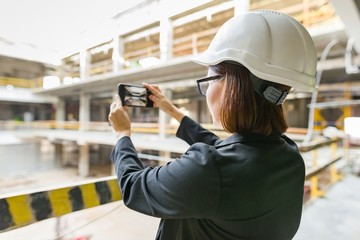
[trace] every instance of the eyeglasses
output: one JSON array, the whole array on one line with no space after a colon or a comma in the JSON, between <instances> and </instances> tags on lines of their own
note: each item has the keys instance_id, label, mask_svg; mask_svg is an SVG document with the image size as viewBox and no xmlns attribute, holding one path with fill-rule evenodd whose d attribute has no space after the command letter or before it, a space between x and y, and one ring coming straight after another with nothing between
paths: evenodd
<instances>
[{"instance_id":1,"label":"eyeglasses","mask_svg":"<svg viewBox=\"0 0 360 240\"><path fill-rule=\"evenodd\" d=\"M196 81L198 88L199 92L202 96L206 96L206 93L209 86L209 81L217 80L222 78L222 76L218 75L214 75L216 76L207 77L202 79L196 80Z\"/></svg>"}]
</instances>

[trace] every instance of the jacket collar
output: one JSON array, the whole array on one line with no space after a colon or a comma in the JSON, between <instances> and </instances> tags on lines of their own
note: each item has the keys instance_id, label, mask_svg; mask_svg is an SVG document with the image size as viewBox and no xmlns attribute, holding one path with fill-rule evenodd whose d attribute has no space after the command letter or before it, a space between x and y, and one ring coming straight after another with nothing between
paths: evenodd
<instances>
[{"instance_id":1,"label":"jacket collar","mask_svg":"<svg viewBox=\"0 0 360 240\"><path fill-rule=\"evenodd\" d=\"M277 139L278 139L282 136L279 134L272 134L268 136L260 134L250 133L252 134L246 134L242 135L242 134L235 133L222 141L218 144L215 146L222 146L231 144L236 143L254 142L257 141L269 141Z\"/></svg>"}]
</instances>

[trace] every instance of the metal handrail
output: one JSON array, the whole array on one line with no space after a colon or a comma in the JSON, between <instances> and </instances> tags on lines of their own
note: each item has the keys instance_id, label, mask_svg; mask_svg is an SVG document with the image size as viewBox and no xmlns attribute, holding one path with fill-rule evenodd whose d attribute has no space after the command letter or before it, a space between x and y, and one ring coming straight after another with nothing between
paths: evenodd
<instances>
[{"instance_id":1,"label":"metal handrail","mask_svg":"<svg viewBox=\"0 0 360 240\"><path fill-rule=\"evenodd\" d=\"M80 121L67 121L45 120L33 121L29 122L12 120L2 121L0 119L0 130L11 130L17 127L25 127L31 129L59 129L78 130L80 125ZM144 123L131 123L133 132L155 133L159 133L159 123ZM101 131L106 131L110 130L109 122L86 122L87 128L88 130ZM226 137L231 135L223 130L218 128L212 124L208 124L204 123L202 126L216 133L221 137ZM288 128L287 133L299 134L301 135L306 134L306 128ZM178 125L168 124L167 126L168 134L175 134L177 129Z\"/></svg>"}]
</instances>

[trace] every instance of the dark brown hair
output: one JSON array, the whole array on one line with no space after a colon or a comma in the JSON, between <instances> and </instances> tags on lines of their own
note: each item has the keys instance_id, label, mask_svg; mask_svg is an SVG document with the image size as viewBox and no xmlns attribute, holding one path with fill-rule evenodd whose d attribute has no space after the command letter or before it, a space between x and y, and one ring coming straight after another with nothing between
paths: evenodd
<instances>
[{"instance_id":1,"label":"dark brown hair","mask_svg":"<svg viewBox=\"0 0 360 240\"><path fill-rule=\"evenodd\" d=\"M227 62L223 62L211 67L214 71L223 76L226 82L224 98L221 107L220 116L222 124L225 130L230 133L238 133L242 134L253 133L257 133L267 135L274 133L282 134L287 130L288 125L283 112L282 105L277 105L269 102L262 96L255 92L250 77L250 71L244 66ZM274 83L270 83L278 88L285 90L289 90L290 87Z\"/></svg>"}]
</instances>

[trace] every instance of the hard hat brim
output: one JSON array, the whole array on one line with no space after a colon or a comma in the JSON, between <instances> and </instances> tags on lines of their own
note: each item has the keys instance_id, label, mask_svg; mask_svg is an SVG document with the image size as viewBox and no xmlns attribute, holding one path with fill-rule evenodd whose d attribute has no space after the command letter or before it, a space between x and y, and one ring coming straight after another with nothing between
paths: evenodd
<instances>
[{"instance_id":1,"label":"hard hat brim","mask_svg":"<svg viewBox=\"0 0 360 240\"><path fill-rule=\"evenodd\" d=\"M290 86L298 90L306 92L315 92L318 90L313 87L316 80L314 76L284 68L280 66L269 63L263 60L248 52L240 50L232 49L227 49L215 53L211 53L207 51L191 59L194 62L202 65L209 66L215 65L220 63L224 61L234 61L239 63L249 69L249 71L257 77L269 81L274 82L285 85Z\"/></svg>"}]
</instances>

